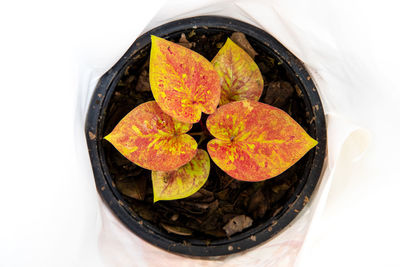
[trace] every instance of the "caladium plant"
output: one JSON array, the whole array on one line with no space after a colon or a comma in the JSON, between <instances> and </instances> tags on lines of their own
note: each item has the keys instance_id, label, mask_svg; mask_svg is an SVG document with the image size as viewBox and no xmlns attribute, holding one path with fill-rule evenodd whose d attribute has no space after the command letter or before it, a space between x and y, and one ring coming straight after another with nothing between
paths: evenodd
<instances>
[{"instance_id":1,"label":"caladium plant","mask_svg":"<svg viewBox=\"0 0 400 267\"><path fill-rule=\"evenodd\" d=\"M172 200L188 197L201 188L206 182L210 172L210 156L216 165L233 178L244 181L255 182L273 178L288 169L316 145L317 141L310 137L295 120L282 110L258 101L262 93L264 81L257 65L249 55L229 38L211 62L192 50L158 37L152 36L149 70L149 81L155 101L150 101L137 106L121 120L110 134L105 137L123 155L135 164L152 171L154 202L161 200ZM207 151L198 148L198 144L189 132L193 124L201 121L202 113L209 115L203 131L215 137L207 143Z\"/></svg>"}]
</instances>

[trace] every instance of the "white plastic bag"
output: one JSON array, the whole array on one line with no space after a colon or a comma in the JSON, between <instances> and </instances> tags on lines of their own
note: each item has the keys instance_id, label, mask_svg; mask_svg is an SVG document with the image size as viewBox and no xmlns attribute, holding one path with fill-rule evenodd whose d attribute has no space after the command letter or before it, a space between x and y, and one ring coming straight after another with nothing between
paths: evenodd
<instances>
[{"instance_id":1,"label":"white plastic bag","mask_svg":"<svg viewBox=\"0 0 400 267\"><path fill-rule=\"evenodd\" d=\"M169 0L156 16L161 0L71 1L3 1L0 10L2 39L0 52L1 92L1 167L0 208L2 215L0 222L0 265L9 266L168 266L178 262L176 266L233 266L252 264L256 266L291 266L295 263L299 266L399 266L398 251L400 217L398 211L398 191L400 187L398 153L400 87L398 83L400 55L398 1L388 0L302 0L253 0L219 1ZM146 243L131 233L107 210L96 192L84 135L84 121L89 99L98 78L120 58L151 18L155 17L145 30L170 20L197 15L209 15L214 14L231 16L265 29L305 63L318 87L328 119L328 156L323 181L310 204L293 225L275 239L244 254L239 254L215 261L195 260L169 254ZM371 133L371 141L367 151L368 136L359 126ZM365 156L357 161L352 161L364 152Z\"/></svg>"},{"instance_id":2,"label":"white plastic bag","mask_svg":"<svg viewBox=\"0 0 400 267\"><path fill-rule=\"evenodd\" d=\"M262 1L202 1L201 3L193 1L169 1L167 6L163 7L145 29L144 32L164 23L177 19L201 15L219 15L232 17L250 23L267 31L279 40L297 56L304 61L318 86L326 112L328 140L328 154L321 181L317 188L309 205L305 207L295 220L279 234L268 242L247 251L230 256L222 257L211 260L205 260L193 259L169 253L147 243L134 235L111 214L108 208L102 205L102 226L99 239L99 247L107 266L192 266L196 264L200 266L241 266L249 264L253 266L293 266L306 239L311 224L316 222L316 216L323 209L337 158L343 144L349 136L357 130L365 141L358 145L358 154L365 150L368 142L368 133L345 119L335 114L335 100L331 98L331 94L321 73L329 66L318 64L318 58L310 54L318 52L313 49L324 45L319 57L332 57L328 51L328 47L333 45L323 38L296 39L299 33L294 32L293 26L287 18L278 13L273 3L266 3ZM345 92L341 92L340 98L345 97Z\"/></svg>"}]
</instances>

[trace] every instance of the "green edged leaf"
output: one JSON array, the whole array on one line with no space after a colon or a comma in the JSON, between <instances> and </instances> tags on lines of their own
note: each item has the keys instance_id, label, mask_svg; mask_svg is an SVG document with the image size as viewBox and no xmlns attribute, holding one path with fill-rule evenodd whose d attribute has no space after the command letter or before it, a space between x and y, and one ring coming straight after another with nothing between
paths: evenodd
<instances>
[{"instance_id":1,"label":"green edged leaf","mask_svg":"<svg viewBox=\"0 0 400 267\"><path fill-rule=\"evenodd\" d=\"M188 163L177 170L168 172L154 171L152 173L152 177L154 197L154 202L161 200L173 200L187 197L198 191L204 184L207 180L210 170L210 160L207 152L199 148L194 158Z\"/></svg>"},{"instance_id":2,"label":"green edged leaf","mask_svg":"<svg viewBox=\"0 0 400 267\"><path fill-rule=\"evenodd\" d=\"M220 77L222 87L221 91L220 106L234 101L247 100L251 100L258 101L261 96L263 89L263 79L260 71L257 65L249 55L241 48L228 38L225 44L211 62Z\"/></svg>"}]
</instances>

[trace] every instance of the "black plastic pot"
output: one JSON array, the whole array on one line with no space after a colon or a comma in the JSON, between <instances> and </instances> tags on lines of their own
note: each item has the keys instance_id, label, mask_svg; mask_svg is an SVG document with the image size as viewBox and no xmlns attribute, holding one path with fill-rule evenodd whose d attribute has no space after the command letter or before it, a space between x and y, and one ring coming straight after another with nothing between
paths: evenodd
<instances>
[{"instance_id":1,"label":"black plastic pot","mask_svg":"<svg viewBox=\"0 0 400 267\"><path fill-rule=\"evenodd\" d=\"M97 188L100 195L116 216L134 233L143 239L159 247L172 252L194 256L214 256L225 255L243 251L266 241L281 231L297 216L299 212L308 202L320 178L326 147L326 130L324 114L320 99L314 84L302 62L270 35L264 31L246 23L231 18L211 16L202 16L175 21L158 27L140 36L118 62L106 73L100 79L93 95L86 119L86 137ZM304 102L304 111L309 119L308 133L320 143L307 154L304 160L306 166L292 194L288 199L281 210L257 225L229 238L214 240L208 242L191 238L184 238L167 232L143 219L131 210L120 193L116 188L109 171L102 139L105 134L105 120L110 100L121 77L127 68L143 63L144 57L148 54L150 47L150 34L162 37L177 36L182 32L188 32L193 29L201 29L205 31L242 32L257 49L273 54L276 59L282 62L283 66L299 90Z\"/></svg>"}]
</instances>

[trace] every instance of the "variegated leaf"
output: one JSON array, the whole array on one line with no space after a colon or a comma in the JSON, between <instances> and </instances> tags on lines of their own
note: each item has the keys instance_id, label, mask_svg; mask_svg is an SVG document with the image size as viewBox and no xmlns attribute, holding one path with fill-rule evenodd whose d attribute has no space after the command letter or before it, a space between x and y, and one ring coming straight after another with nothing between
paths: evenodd
<instances>
[{"instance_id":1,"label":"variegated leaf","mask_svg":"<svg viewBox=\"0 0 400 267\"><path fill-rule=\"evenodd\" d=\"M174 170L187 163L195 156L197 148L197 143L191 136L185 133L191 129L192 125L176 121L171 117L162 111L155 101L149 101L138 106L125 116L117 125L111 133L104 138L113 144L116 149L129 160L138 165L147 169L161 171L169 171Z\"/></svg>"},{"instance_id":2,"label":"variegated leaf","mask_svg":"<svg viewBox=\"0 0 400 267\"><path fill-rule=\"evenodd\" d=\"M258 101L261 96L263 89L263 79L260 71L257 65L249 55L241 48L228 38L225 44L214 58L212 61L215 69L219 74L221 82L221 93L220 106L234 101L247 100L251 100Z\"/></svg>"},{"instance_id":3,"label":"variegated leaf","mask_svg":"<svg viewBox=\"0 0 400 267\"><path fill-rule=\"evenodd\" d=\"M152 92L155 99L163 111L179 121L187 123L195 123L200 120L202 112L209 114L214 113L219 101L221 88L218 75L209 61L199 54L187 48L155 36L152 36L152 45L150 59L150 83Z\"/></svg>"},{"instance_id":4,"label":"variegated leaf","mask_svg":"<svg viewBox=\"0 0 400 267\"><path fill-rule=\"evenodd\" d=\"M292 119L287 113L277 108L258 102L246 100L237 102L230 103L219 108L214 114L210 115L207 121L207 127L212 135L217 138L210 141L207 146L209 154L215 163L229 175L239 180L250 181L261 181L278 175L289 168L301 158L308 151L316 145L317 141L310 137L297 122Z\"/></svg>"},{"instance_id":5,"label":"variegated leaf","mask_svg":"<svg viewBox=\"0 0 400 267\"><path fill-rule=\"evenodd\" d=\"M171 200L185 198L197 192L204 184L207 180L210 170L210 160L207 152L199 148L194 158L188 163L177 170L168 172L153 171L152 175L154 198L154 202L161 200Z\"/></svg>"}]
</instances>

